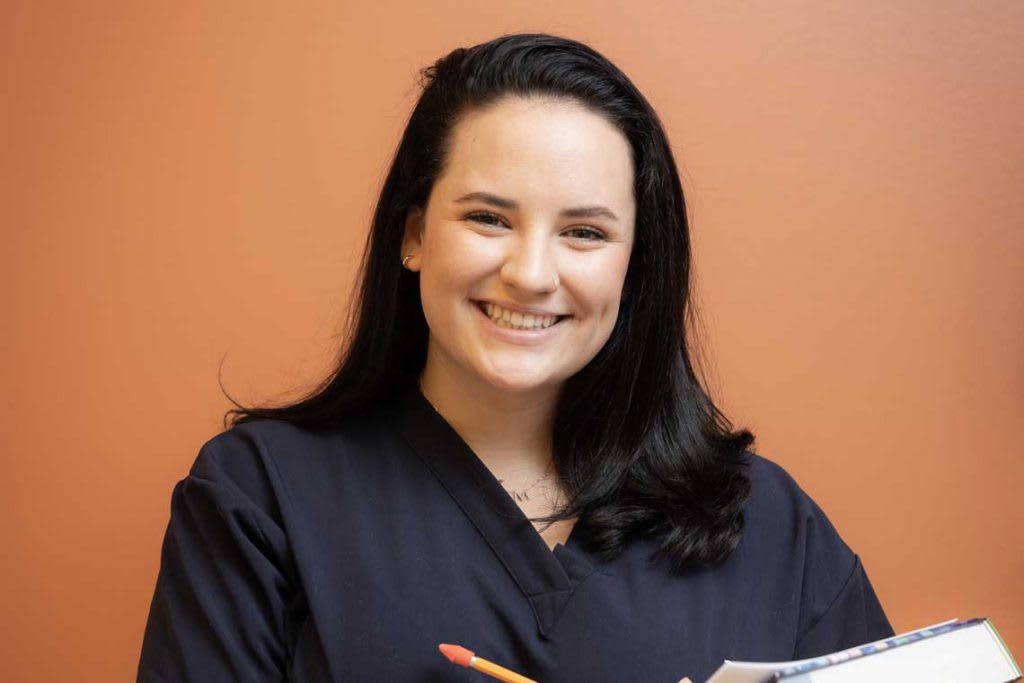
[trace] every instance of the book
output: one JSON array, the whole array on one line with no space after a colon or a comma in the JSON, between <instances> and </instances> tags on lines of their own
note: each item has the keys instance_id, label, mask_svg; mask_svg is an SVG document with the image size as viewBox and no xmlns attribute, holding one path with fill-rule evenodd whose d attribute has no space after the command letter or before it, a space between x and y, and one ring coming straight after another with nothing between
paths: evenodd
<instances>
[{"instance_id":1,"label":"book","mask_svg":"<svg viewBox=\"0 0 1024 683\"><path fill-rule=\"evenodd\" d=\"M1006 683L1021 680L1021 671L993 625L984 617L962 620L951 620L889 638L815 658L785 662L743 662L726 660L706 683L764 683L776 681L787 683L952 683Z\"/></svg>"}]
</instances>

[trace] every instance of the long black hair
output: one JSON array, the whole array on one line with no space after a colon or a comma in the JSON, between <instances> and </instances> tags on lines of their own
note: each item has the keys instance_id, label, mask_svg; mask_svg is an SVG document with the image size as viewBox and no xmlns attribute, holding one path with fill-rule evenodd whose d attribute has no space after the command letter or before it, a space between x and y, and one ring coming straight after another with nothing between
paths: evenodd
<instances>
[{"instance_id":1,"label":"long black hair","mask_svg":"<svg viewBox=\"0 0 1024 683\"><path fill-rule=\"evenodd\" d=\"M349 321L349 335L334 371L300 401L282 406L238 407L225 414L225 425L260 419L279 419L310 429L326 428L414 387L425 364L428 330L421 306L418 275L401 267L400 251L406 214L412 206L424 208L445 161L452 130L463 115L511 95L547 97L574 101L612 122L627 138L634 161L635 237L624 286L624 297L611 337L589 364L565 382L556 408L552 446L556 469L568 494L568 504L545 520L578 518L590 548L610 560L639 534L656 536L661 551L679 568L723 561L738 544L743 528L742 508L750 489L743 455L755 439L748 430L735 431L713 402L695 372L686 330L696 322L691 293L691 253L687 213L677 168L659 117L626 75L595 50L577 41L546 34L509 34L473 47L456 49L421 72L422 92L412 112L377 201Z\"/></svg>"}]
</instances>

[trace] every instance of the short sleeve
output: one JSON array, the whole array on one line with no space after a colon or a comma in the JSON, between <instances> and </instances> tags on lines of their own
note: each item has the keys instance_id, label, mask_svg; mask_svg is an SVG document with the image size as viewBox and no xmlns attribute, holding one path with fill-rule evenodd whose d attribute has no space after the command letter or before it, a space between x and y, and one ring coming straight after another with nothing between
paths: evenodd
<instances>
[{"instance_id":1,"label":"short sleeve","mask_svg":"<svg viewBox=\"0 0 1024 683\"><path fill-rule=\"evenodd\" d=\"M843 539L824 511L781 466L760 456L751 454L752 495L745 514L748 527L744 539L758 562L763 584L776 587L768 592L797 608L791 631L787 629L787 646L776 658L800 659L814 657L892 636L893 632L860 558Z\"/></svg>"},{"instance_id":2,"label":"short sleeve","mask_svg":"<svg viewBox=\"0 0 1024 683\"><path fill-rule=\"evenodd\" d=\"M170 520L163 540L160 568L144 634L138 673L138 681L284 681L287 669L285 611L293 593L290 553L254 436L234 428L210 440L202 448L188 476L175 485L171 498Z\"/></svg>"},{"instance_id":3,"label":"short sleeve","mask_svg":"<svg viewBox=\"0 0 1024 683\"><path fill-rule=\"evenodd\" d=\"M814 657L892 636L893 630L884 612L858 556L854 556L853 568L839 592L819 617L797 643L793 658L798 659Z\"/></svg>"}]
</instances>

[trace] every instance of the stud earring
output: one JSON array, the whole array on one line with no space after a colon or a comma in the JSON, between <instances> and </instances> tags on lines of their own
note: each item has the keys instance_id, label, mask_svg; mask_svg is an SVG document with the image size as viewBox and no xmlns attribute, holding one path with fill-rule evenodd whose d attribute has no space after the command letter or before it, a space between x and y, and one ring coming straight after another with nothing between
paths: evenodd
<instances>
[{"instance_id":1,"label":"stud earring","mask_svg":"<svg viewBox=\"0 0 1024 683\"><path fill-rule=\"evenodd\" d=\"M412 255L406 255L402 260L401 264L403 268L409 269L407 264L408 262L412 257Z\"/></svg>"}]
</instances>

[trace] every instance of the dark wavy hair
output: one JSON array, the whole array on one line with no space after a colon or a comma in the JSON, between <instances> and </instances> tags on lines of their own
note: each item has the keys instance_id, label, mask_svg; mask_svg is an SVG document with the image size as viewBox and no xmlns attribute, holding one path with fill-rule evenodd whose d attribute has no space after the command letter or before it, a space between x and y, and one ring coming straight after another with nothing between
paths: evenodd
<instances>
[{"instance_id":1,"label":"dark wavy hair","mask_svg":"<svg viewBox=\"0 0 1024 683\"><path fill-rule=\"evenodd\" d=\"M452 131L462 116L509 96L536 96L575 101L613 123L627 137L634 161L635 237L624 286L625 295L611 337L590 363L566 381L557 404L552 442L556 469L568 494L568 503L542 521L577 518L590 548L606 559L614 558L637 535L654 535L660 550L678 569L720 562L737 546L744 527L742 509L750 490L744 455L755 439L748 430L734 431L698 379L686 334L697 322L691 295L691 251L686 207L677 168L658 115L625 74L592 48L577 41L546 34L514 34L454 51L421 71L422 92L412 112L377 201L354 302L348 318L349 333L334 371L302 399L285 406L238 407L225 414L225 426L258 419L282 420L310 429L327 428L414 387L425 362L428 330L421 306L418 275L401 267L400 251L406 214L413 207L424 207L445 160Z\"/></svg>"}]
</instances>

